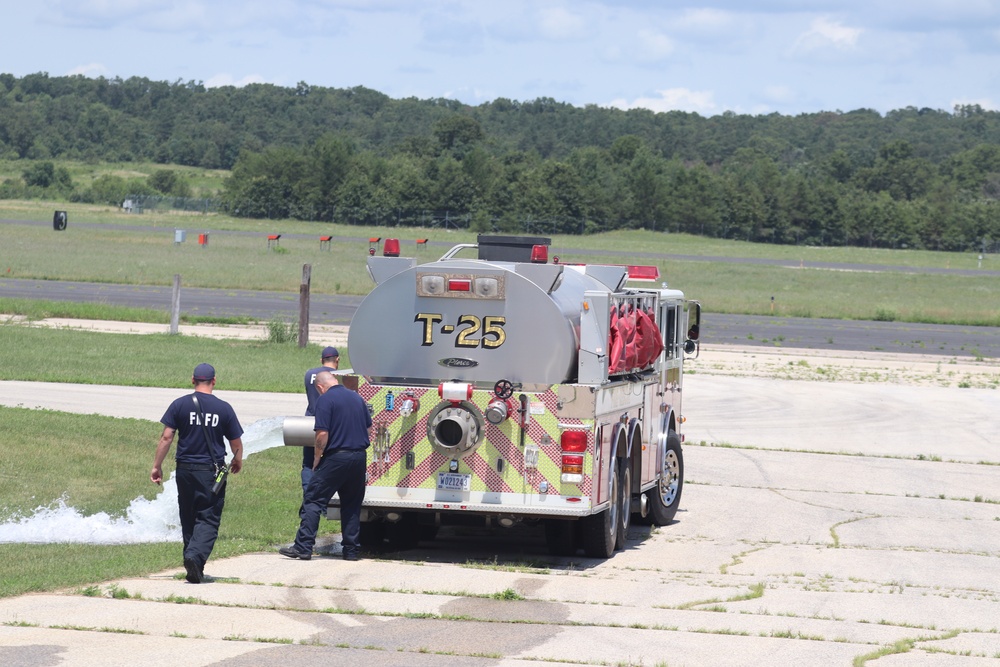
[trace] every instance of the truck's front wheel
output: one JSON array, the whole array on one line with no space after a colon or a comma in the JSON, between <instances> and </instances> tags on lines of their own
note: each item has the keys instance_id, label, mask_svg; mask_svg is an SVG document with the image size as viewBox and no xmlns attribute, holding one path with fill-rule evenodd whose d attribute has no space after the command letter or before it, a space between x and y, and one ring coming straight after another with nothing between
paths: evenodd
<instances>
[{"instance_id":1,"label":"truck's front wheel","mask_svg":"<svg viewBox=\"0 0 1000 667\"><path fill-rule=\"evenodd\" d=\"M668 525L673 519L678 509L683 485L683 477L684 469L680 438L675 431L669 430L664 448L662 468L657 485L649 491L650 500L649 507L649 515L654 525Z\"/></svg>"}]
</instances>

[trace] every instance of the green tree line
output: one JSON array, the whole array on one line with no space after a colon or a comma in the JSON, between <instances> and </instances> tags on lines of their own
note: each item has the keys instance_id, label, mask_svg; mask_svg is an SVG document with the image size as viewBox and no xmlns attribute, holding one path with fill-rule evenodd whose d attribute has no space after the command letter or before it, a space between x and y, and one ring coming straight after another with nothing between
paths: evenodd
<instances>
[{"instance_id":1,"label":"green tree line","mask_svg":"<svg viewBox=\"0 0 1000 667\"><path fill-rule=\"evenodd\" d=\"M801 114L797 116L724 114L708 117L677 111L663 113L564 104L548 98L520 102L502 98L473 107L450 99L394 99L367 88L335 89L299 84L292 89L266 84L206 89L201 83L51 76L41 73L18 77L0 73L0 158L33 160L21 183L0 183L0 196L74 189L58 168L58 160L145 161L233 170L220 196L223 208L239 216L400 225L455 224L481 230L577 233L639 227L761 242L967 250L995 246L1000 234L1000 113L965 104L950 111L908 107L883 114L868 109ZM160 175L158 184L105 182L105 191L85 195L109 198L142 187L165 193L172 186Z\"/></svg>"}]
</instances>

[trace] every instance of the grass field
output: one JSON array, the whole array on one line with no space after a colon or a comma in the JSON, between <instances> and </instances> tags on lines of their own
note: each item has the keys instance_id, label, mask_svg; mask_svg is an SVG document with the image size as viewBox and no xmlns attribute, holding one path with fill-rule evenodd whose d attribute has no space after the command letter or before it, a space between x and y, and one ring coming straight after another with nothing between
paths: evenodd
<instances>
[{"instance_id":1,"label":"grass field","mask_svg":"<svg viewBox=\"0 0 1000 667\"><path fill-rule=\"evenodd\" d=\"M369 236L400 236L403 254L424 262L439 258L442 248L415 244L418 237L455 243L474 242L475 234L463 231L369 228L296 221L250 221L212 215L128 215L108 208L86 207L71 212L71 223L65 231L55 232L48 226L0 225L0 277L170 286L175 274L181 274L183 286L286 291L297 299L303 264L312 264L312 291L327 294L366 294L372 286L365 267ZM587 237L553 237L564 261L623 263L621 255L574 256L573 250L660 253L707 258L699 261L656 261L665 280L702 302L708 312L962 324L1000 326L1000 281L989 275L958 276L900 271L863 271L864 266L977 269L979 261L975 254L765 245L632 230ZM8 203L0 209L0 218L42 219L53 210L38 202ZM846 262L862 266L862 270L842 271L807 268L815 262ZM783 266L729 262L732 257L772 258L789 263ZM338 242L332 251L320 250L318 238L322 234L353 239ZM283 233L280 250L267 250L266 235ZM188 241L174 244L174 229L187 226ZM110 224L93 230L72 223L78 219ZM209 243L203 247L195 241L199 232L209 231ZM983 269L1000 268L989 255ZM290 238L289 234L307 234L309 238ZM639 257L631 263L650 263Z\"/></svg>"},{"instance_id":2,"label":"grass field","mask_svg":"<svg viewBox=\"0 0 1000 667\"><path fill-rule=\"evenodd\" d=\"M273 343L265 341L222 340L167 334L133 335L27 327L15 324L0 325L0 380L11 380L189 388L191 371L196 364L206 361L213 364L228 390L304 393L301 373L318 363L321 348L313 343L301 349L294 343ZM341 352L342 367L349 367L349 357L346 349Z\"/></svg>"}]
</instances>

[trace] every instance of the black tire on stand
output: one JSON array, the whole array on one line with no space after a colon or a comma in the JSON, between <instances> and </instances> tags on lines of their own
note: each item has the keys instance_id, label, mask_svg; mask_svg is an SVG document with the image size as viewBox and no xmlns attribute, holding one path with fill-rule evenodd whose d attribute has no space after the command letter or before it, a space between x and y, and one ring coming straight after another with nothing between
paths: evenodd
<instances>
[{"instance_id":1,"label":"black tire on stand","mask_svg":"<svg viewBox=\"0 0 1000 667\"><path fill-rule=\"evenodd\" d=\"M654 525L663 526L672 522L679 506L683 486L684 468L680 437L671 429L668 433L664 454L663 468L656 487L649 491L649 517Z\"/></svg>"}]
</instances>

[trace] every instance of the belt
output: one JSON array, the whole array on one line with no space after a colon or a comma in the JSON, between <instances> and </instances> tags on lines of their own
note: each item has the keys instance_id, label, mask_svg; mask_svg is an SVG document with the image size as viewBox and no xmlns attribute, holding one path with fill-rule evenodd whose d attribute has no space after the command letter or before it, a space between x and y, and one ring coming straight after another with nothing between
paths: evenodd
<instances>
[{"instance_id":1,"label":"belt","mask_svg":"<svg viewBox=\"0 0 1000 667\"><path fill-rule=\"evenodd\" d=\"M324 450L323 455L324 457L329 454L330 455L341 453L350 453L363 452L368 448L350 448L338 447L340 448L326 449Z\"/></svg>"},{"instance_id":2,"label":"belt","mask_svg":"<svg viewBox=\"0 0 1000 667\"><path fill-rule=\"evenodd\" d=\"M212 464L206 464L182 462L177 462L176 469L180 470L197 471L209 471L214 472L217 468Z\"/></svg>"}]
</instances>

